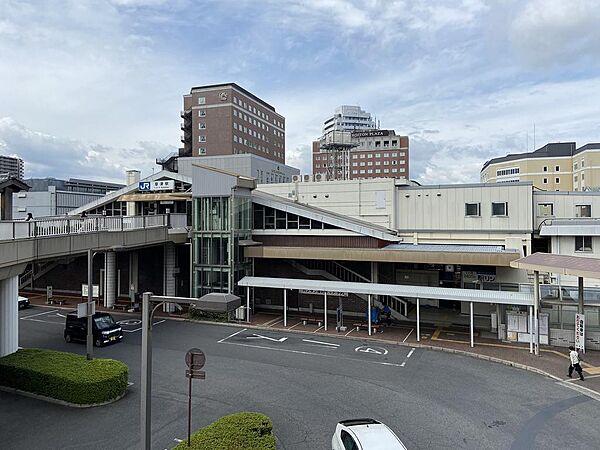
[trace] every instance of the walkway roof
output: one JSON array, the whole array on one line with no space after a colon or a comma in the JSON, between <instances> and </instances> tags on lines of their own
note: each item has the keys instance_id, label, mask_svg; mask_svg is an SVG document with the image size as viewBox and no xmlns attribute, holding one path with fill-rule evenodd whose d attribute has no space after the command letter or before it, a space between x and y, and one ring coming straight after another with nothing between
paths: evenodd
<instances>
[{"instance_id":1,"label":"walkway roof","mask_svg":"<svg viewBox=\"0 0 600 450\"><path fill-rule=\"evenodd\" d=\"M289 289L301 289L334 292L346 292L359 294L390 295L411 298L460 301L479 303L521 305L528 306L533 305L533 294L529 293L451 288L405 285L348 282L282 278L256 277L246 276L238 282L238 286Z\"/></svg>"},{"instance_id":2,"label":"walkway roof","mask_svg":"<svg viewBox=\"0 0 600 450\"><path fill-rule=\"evenodd\" d=\"M535 253L526 257L511 262L511 267L520 269L561 274L589 278L600 278L600 259L596 258L575 256L560 255L544 253Z\"/></svg>"}]
</instances>

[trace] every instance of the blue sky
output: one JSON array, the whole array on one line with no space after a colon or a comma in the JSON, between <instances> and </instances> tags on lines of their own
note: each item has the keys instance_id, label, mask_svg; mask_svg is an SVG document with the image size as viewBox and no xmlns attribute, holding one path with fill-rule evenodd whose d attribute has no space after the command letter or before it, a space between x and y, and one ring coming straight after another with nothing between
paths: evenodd
<instances>
[{"instance_id":1,"label":"blue sky","mask_svg":"<svg viewBox=\"0 0 600 450\"><path fill-rule=\"evenodd\" d=\"M575 141L580 145L600 139L600 4L588 0L455 1L245 0L197 1L180 0L46 1L0 1L0 154L16 154L25 159L27 176L82 177L121 181L126 169L141 169L145 175L151 173L155 158L168 154L179 146L181 97L191 86L234 81L269 102L287 119L286 150L288 163L310 172L310 142L319 135L323 119L339 104L359 104L381 120L381 126L411 136L411 178L430 184L478 181L481 164L491 157L533 149L533 127L535 122L537 147L552 141Z\"/></svg>"}]
</instances>

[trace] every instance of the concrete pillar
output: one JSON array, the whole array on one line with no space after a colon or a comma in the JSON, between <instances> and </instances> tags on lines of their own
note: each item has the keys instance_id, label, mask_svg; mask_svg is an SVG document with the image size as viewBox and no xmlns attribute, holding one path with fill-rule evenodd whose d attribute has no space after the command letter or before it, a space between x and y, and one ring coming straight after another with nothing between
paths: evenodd
<instances>
[{"instance_id":1,"label":"concrete pillar","mask_svg":"<svg viewBox=\"0 0 600 450\"><path fill-rule=\"evenodd\" d=\"M108 308L114 307L116 295L116 278L117 274L116 267L116 253L112 251L105 252L105 276L106 280L105 287L105 297L104 306Z\"/></svg>"},{"instance_id":2,"label":"concrete pillar","mask_svg":"<svg viewBox=\"0 0 600 450\"><path fill-rule=\"evenodd\" d=\"M174 275L176 264L176 251L175 244L168 242L164 248L164 284L163 282L164 295L169 296L176 296L176 280ZM175 304L167 303L163 305L163 311L171 313L175 311Z\"/></svg>"},{"instance_id":3,"label":"concrete pillar","mask_svg":"<svg viewBox=\"0 0 600 450\"><path fill-rule=\"evenodd\" d=\"M18 348L19 335L18 328L19 323L18 308L18 292L19 276L13 276L6 279L0 280L0 357L16 352Z\"/></svg>"},{"instance_id":4,"label":"concrete pillar","mask_svg":"<svg viewBox=\"0 0 600 450\"><path fill-rule=\"evenodd\" d=\"M134 184L137 184L140 180L140 171L136 170L127 170L126 173L126 182L127 186ZM134 216L136 213L136 202L126 202L126 212L127 216Z\"/></svg>"},{"instance_id":5,"label":"concrete pillar","mask_svg":"<svg viewBox=\"0 0 600 450\"><path fill-rule=\"evenodd\" d=\"M139 263L138 252L133 251L129 253L129 294L131 297L135 293L139 292ZM132 297L132 301L134 300Z\"/></svg>"}]
</instances>

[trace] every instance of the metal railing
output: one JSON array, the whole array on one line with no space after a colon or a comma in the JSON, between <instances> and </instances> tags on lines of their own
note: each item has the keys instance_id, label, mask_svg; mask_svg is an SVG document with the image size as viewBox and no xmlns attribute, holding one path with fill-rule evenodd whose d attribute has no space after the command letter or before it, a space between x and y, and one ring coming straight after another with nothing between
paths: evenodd
<instances>
[{"instance_id":1,"label":"metal railing","mask_svg":"<svg viewBox=\"0 0 600 450\"><path fill-rule=\"evenodd\" d=\"M170 219L174 218L177 222L181 222L180 214L175 214L176 218L165 215L139 216L95 216L82 218L78 217L71 217L51 218L28 221L6 221L0 222L0 241L7 240L21 239L79 234L103 231L112 232L163 227L169 226Z\"/></svg>"}]
</instances>

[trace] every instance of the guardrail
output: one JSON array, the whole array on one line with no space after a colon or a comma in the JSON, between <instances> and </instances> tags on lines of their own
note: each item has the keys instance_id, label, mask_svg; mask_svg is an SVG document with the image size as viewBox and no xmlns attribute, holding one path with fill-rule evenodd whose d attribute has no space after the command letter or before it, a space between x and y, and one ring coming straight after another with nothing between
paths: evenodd
<instances>
[{"instance_id":1,"label":"guardrail","mask_svg":"<svg viewBox=\"0 0 600 450\"><path fill-rule=\"evenodd\" d=\"M25 239L30 238L56 236L104 231L113 232L171 226L171 220L175 221L178 227L185 226L186 220L186 214L166 214L164 215L138 216L106 216L49 218L29 221L6 221L0 222L0 241L4 240Z\"/></svg>"}]
</instances>

